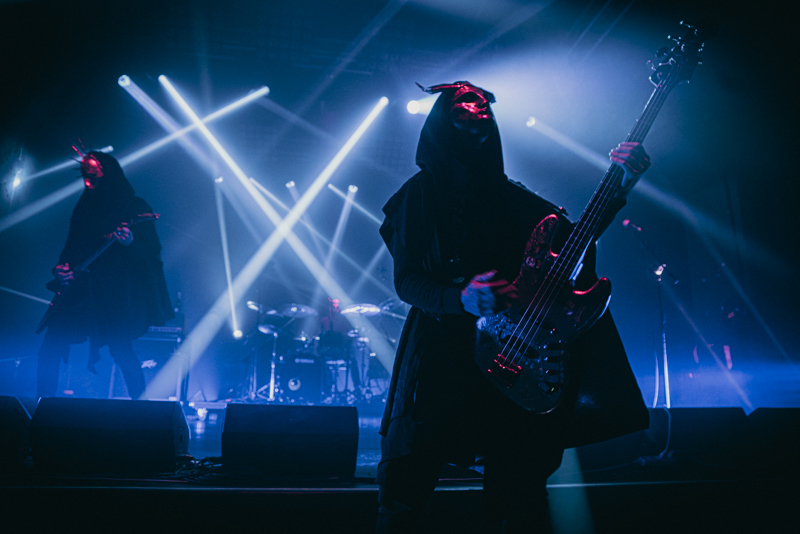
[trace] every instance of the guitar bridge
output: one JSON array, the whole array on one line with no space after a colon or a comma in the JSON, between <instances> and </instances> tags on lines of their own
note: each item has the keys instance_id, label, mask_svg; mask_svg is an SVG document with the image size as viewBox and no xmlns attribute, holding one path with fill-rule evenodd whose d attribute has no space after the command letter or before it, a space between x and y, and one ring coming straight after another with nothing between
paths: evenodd
<instances>
[{"instance_id":1,"label":"guitar bridge","mask_svg":"<svg viewBox=\"0 0 800 534\"><path fill-rule=\"evenodd\" d=\"M516 381L522 369L521 365L514 364L511 358L499 353L488 370L488 372L494 375L506 388L510 389Z\"/></svg>"}]
</instances>

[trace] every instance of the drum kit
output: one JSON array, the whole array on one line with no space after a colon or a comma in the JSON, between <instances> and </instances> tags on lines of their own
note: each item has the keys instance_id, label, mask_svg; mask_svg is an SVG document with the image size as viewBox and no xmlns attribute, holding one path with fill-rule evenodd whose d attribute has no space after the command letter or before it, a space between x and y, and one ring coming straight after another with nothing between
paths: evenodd
<instances>
[{"instance_id":1,"label":"drum kit","mask_svg":"<svg viewBox=\"0 0 800 534\"><path fill-rule=\"evenodd\" d=\"M388 384L388 376L369 349L369 335L383 335L376 331L360 331L352 327L347 319L352 314L370 318L387 312L379 306L366 303L354 304L338 310L338 301L329 299L327 313L320 315L314 307L292 302L274 309L254 301L248 301L247 306L258 314L257 326L249 337L251 341L255 340L242 396L244 400L252 402L273 402L307 404L331 404L340 405L368 401L384 392Z\"/></svg>"}]
</instances>

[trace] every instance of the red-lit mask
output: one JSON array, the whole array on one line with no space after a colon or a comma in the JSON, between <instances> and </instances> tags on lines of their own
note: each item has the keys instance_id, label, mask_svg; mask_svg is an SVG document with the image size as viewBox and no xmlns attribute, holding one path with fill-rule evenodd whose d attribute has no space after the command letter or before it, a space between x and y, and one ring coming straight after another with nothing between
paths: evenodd
<instances>
[{"instance_id":1,"label":"red-lit mask","mask_svg":"<svg viewBox=\"0 0 800 534\"><path fill-rule=\"evenodd\" d=\"M98 160L93 156L87 154L87 155L82 158L81 163L81 173L84 180L85 187L88 189L95 189L98 185L99 181L104 175L102 166Z\"/></svg>"},{"instance_id":2,"label":"red-lit mask","mask_svg":"<svg viewBox=\"0 0 800 534\"><path fill-rule=\"evenodd\" d=\"M494 117L490 107L490 102L493 98L486 95L482 89L468 84L462 84L453 95L449 111L449 116L456 128L474 135L487 136L494 124Z\"/></svg>"}]
</instances>

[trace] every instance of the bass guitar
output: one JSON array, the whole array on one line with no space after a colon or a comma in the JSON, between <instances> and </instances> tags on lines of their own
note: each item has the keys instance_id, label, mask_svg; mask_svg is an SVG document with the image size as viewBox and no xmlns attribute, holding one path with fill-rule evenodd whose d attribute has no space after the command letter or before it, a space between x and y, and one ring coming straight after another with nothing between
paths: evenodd
<instances>
[{"instance_id":1,"label":"bass guitar","mask_svg":"<svg viewBox=\"0 0 800 534\"><path fill-rule=\"evenodd\" d=\"M57 308L74 290L75 285L82 276L89 271L89 266L113 244L117 240L111 235L106 237L104 244L80 264L73 268L73 280L68 284L64 284L57 280L54 281L58 288L50 303L46 312L36 327L35 333L39 334L46 328L54 313ZM161 214L153 213L143 213L139 214L129 221L121 223L130 227L137 224L152 220L157 220Z\"/></svg>"},{"instance_id":2,"label":"bass guitar","mask_svg":"<svg viewBox=\"0 0 800 534\"><path fill-rule=\"evenodd\" d=\"M611 296L611 284L607 278L599 278L590 289L581 291L574 288L574 280L580 270L585 251L594 239L610 201L620 189L624 170L612 163L558 254L552 250L559 219L557 215L549 215L535 227L527 244L520 272L513 284L519 289L519 302L508 310L478 319L475 360L483 374L507 397L530 412L547 413L556 408L562 399L568 377L569 343L594 324L606 310ZM672 48L664 47L655 55L659 60L650 79L656 87L626 140L641 143L649 131L667 96L674 87L689 80L700 61L698 54L704 45L703 40L710 37L709 31L681 23L689 29L684 36L673 39L676 43Z\"/></svg>"}]
</instances>

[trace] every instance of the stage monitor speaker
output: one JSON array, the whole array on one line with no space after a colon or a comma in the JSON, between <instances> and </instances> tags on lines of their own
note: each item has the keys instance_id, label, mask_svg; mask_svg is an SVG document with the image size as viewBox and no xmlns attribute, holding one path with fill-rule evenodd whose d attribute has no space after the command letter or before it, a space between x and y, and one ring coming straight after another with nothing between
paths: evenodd
<instances>
[{"instance_id":1,"label":"stage monitor speaker","mask_svg":"<svg viewBox=\"0 0 800 534\"><path fill-rule=\"evenodd\" d=\"M765 472L786 476L797 476L800 472L800 417L800 408L759 408L748 415L755 434L755 441L758 447L755 461Z\"/></svg>"},{"instance_id":2,"label":"stage monitor speaker","mask_svg":"<svg viewBox=\"0 0 800 534\"><path fill-rule=\"evenodd\" d=\"M291 476L352 476L355 472L358 442L358 415L356 407L312 406L292 406L229 404L226 409L222 440L222 461L225 468L255 470L268 475Z\"/></svg>"},{"instance_id":3,"label":"stage monitor speaker","mask_svg":"<svg viewBox=\"0 0 800 534\"><path fill-rule=\"evenodd\" d=\"M730 465L743 463L753 454L753 438L752 425L741 407L712 407L710 408L686 408L654 409L650 411L650 428L645 431L650 442L656 446L668 447L671 452L685 455L696 461L717 465Z\"/></svg>"},{"instance_id":4,"label":"stage monitor speaker","mask_svg":"<svg viewBox=\"0 0 800 534\"><path fill-rule=\"evenodd\" d=\"M86 472L151 473L175 470L176 457L188 453L189 429L179 403L168 401L141 401L45 397L41 399L31 420L30 435L34 468L65 472Z\"/></svg>"},{"instance_id":5,"label":"stage monitor speaker","mask_svg":"<svg viewBox=\"0 0 800 534\"><path fill-rule=\"evenodd\" d=\"M29 445L29 430L30 416L22 404L16 397L8 396L0 396L0 472L6 472L20 469L28 455Z\"/></svg>"}]
</instances>

